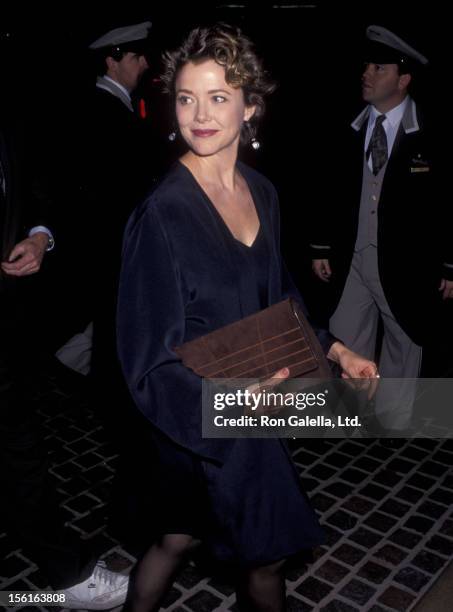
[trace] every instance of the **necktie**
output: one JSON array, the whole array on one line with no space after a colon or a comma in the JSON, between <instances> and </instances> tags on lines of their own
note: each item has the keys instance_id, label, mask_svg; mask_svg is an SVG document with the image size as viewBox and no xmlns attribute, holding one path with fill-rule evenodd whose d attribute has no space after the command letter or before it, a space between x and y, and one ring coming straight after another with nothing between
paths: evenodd
<instances>
[{"instance_id":1,"label":"necktie","mask_svg":"<svg viewBox=\"0 0 453 612\"><path fill-rule=\"evenodd\" d=\"M372 159L373 174L377 175L388 159L388 150L386 133L382 124L386 117L385 115L379 115L376 119L367 151L366 156L367 161L369 160L370 154Z\"/></svg>"}]
</instances>

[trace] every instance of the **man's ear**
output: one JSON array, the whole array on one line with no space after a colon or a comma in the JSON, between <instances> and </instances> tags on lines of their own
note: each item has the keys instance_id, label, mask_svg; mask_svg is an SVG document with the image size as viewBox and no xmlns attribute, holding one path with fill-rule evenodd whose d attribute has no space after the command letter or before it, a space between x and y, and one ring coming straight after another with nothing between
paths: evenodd
<instances>
[{"instance_id":1,"label":"man's ear","mask_svg":"<svg viewBox=\"0 0 453 612\"><path fill-rule=\"evenodd\" d=\"M109 56L107 56L105 60L107 66L107 70L110 71L115 71L116 67L118 63L113 57Z\"/></svg>"},{"instance_id":2,"label":"man's ear","mask_svg":"<svg viewBox=\"0 0 453 612\"><path fill-rule=\"evenodd\" d=\"M412 79L411 75L407 73L399 76L399 90L403 90L407 89Z\"/></svg>"}]
</instances>

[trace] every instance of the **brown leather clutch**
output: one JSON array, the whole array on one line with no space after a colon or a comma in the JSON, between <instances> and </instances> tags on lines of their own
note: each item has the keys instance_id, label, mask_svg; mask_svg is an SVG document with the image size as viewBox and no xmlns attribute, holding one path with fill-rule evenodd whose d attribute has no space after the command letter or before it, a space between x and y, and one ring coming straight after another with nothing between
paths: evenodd
<instances>
[{"instance_id":1,"label":"brown leather clutch","mask_svg":"<svg viewBox=\"0 0 453 612\"><path fill-rule=\"evenodd\" d=\"M207 378L251 378L266 379L272 377L276 372L285 367L290 369L290 378L300 377L315 378L331 378L331 371L318 340L298 303L290 298L252 315L188 342L174 349L184 365L200 376Z\"/></svg>"}]
</instances>

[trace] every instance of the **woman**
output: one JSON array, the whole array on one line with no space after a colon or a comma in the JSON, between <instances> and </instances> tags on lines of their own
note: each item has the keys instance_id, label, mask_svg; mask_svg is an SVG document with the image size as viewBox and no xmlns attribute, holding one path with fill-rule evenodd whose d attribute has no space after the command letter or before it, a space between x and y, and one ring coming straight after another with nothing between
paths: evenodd
<instances>
[{"instance_id":1,"label":"woman","mask_svg":"<svg viewBox=\"0 0 453 612\"><path fill-rule=\"evenodd\" d=\"M286 557L323 541L320 527L304 493L284 442L278 439L201 439L201 379L182 365L172 348L244 317L294 294L300 300L280 257L278 201L274 188L263 176L236 160L240 138L253 136L256 123L263 111L263 96L273 90L248 39L231 27L221 25L193 30L178 51L166 55L165 84L174 98L178 128L189 149L132 217L126 231L124 258L119 300L119 349L125 375L136 404L151 422L159 455L159 476L154 484L159 538L138 564L130 599L131 609L137 612L156 610L185 554L202 541L216 558L233 564L239 569L238 600L244 610L285 610L284 580L280 571ZM349 377L375 376L377 366L351 352L326 332L319 331L318 336L329 358L338 362ZM284 379L289 373L285 367L276 376Z\"/></svg>"}]
</instances>

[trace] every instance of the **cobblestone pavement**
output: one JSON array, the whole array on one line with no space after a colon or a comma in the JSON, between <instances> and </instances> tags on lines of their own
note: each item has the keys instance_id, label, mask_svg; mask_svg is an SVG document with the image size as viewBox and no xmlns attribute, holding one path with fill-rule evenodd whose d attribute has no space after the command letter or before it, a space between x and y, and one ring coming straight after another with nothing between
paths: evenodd
<instances>
[{"instance_id":1,"label":"cobblestone pavement","mask_svg":"<svg viewBox=\"0 0 453 612\"><path fill-rule=\"evenodd\" d=\"M291 569L287 576L289 612L409 611L430 588L453 558L453 440L402 440L399 449L386 448L376 440L300 440L294 443L293 454L303 482L320 517L328 537L327 544L315 550L313 562L307 568ZM91 540L104 554L109 567L126 572L130 570L134 559L106 531L106 509L115 468L115 449L87 402L50 383L37 399L46 431L52 466L51 470L68 523L80 536ZM227 580L206 576L194 565L189 565L180 574L165 603L164 610L180 612L236 611L233 586ZM38 590L45 588L45 581L38 570L7 533L0 535L0 590ZM41 606L21 610L47 610Z\"/></svg>"}]
</instances>

